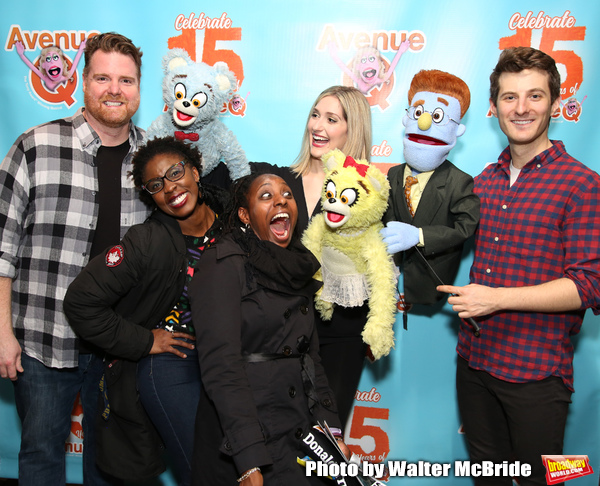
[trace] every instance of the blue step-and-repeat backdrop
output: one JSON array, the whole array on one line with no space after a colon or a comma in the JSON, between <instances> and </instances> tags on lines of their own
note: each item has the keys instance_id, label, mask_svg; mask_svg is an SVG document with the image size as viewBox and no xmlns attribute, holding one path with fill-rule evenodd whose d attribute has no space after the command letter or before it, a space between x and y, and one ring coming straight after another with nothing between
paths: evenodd
<instances>
[{"instance_id":1,"label":"blue step-and-repeat backdrop","mask_svg":"<svg viewBox=\"0 0 600 486\"><path fill-rule=\"evenodd\" d=\"M458 75L470 85L472 104L463 122L468 127L449 157L455 164L474 176L488 163L496 160L506 141L489 112L489 75L502 48L518 45L534 46L554 56L563 79L561 111L553 118L549 137L562 140L572 155L599 172L600 140L595 112L600 103L593 93L599 69L600 4L586 0L556 1L507 0L500 2L473 0L411 2L400 0L337 0L259 1L225 0L220 2L147 0L126 2L113 0L89 3L72 1L45 2L31 1L3 2L0 29L5 48L0 53L0 150L2 158L18 135L31 126L70 115L83 104L80 62L73 80L51 92L19 57L14 43L22 41L27 59L35 63L43 47L58 43L71 62L83 37L113 30L129 37L144 50L140 108L133 121L144 129L163 111L161 59L169 48L185 48L193 59L207 63L226 62L238 79L238 103L230 103L221 117L238 138L249 159L289 166L298 153L307 115L316 96L329 85L354 83L339 67L340 62L351 66L359 49L373 44L385 66L389 67L402 41L408 38L411 47L402 55L388 82L367 93L373 116L373 161L385 169L403 162L401 119L405 112L409 82L420 69L439 69ZM455 381L457 318L447 304L413 309L405 331L399 321L396 327L397 344L390 356L366 367L357 393L353 415L346 429L347 441L358 454L373 461L400 460L445 463L468 459L456 402ZM600 459L600 318L587 313L582 332L575 339L575 387L565 440L564 454L587 454L595 474L570 481L575 486L597 485ZM16 477L20 429L10 381L0 379L0 477ZM74 404L72 433L66 444L68 482L81 482L81 409ZM389 485L469 485L471 477L391 478ZM456 284L466 284L473 250L466 248ZM175 484L169 471L156 482L165 485Z\"/></svg>"}]
</instances>

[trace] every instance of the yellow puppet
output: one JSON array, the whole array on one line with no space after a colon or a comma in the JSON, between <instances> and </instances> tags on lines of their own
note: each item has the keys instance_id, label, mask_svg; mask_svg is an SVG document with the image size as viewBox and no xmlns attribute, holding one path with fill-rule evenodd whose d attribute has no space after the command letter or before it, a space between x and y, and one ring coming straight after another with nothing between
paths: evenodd
<instances>
[{"instance_id":1,"label":"yellow puppet","mask_svg":"<svg viewBox=\"0 0 600 486\"><path fill-rule=\"evenodd\" d=\"M323 212L313 217L301 240L321 262L321 268L315 277L323 282L323 287L316 295L315 306L324 320L331 320L334 305L349 307L361 306L368 299L369 313L362 334L363 341L370 346L372 355L377 359L388 354L394 344L393 326L396 312L396 282L395 267L379 232L382 227L381 219L386 209L390 186L384 174L375 167L363 161L356 161L336 149L322 156L326 175L321 200Z\"/></svg>"}]
</instances>

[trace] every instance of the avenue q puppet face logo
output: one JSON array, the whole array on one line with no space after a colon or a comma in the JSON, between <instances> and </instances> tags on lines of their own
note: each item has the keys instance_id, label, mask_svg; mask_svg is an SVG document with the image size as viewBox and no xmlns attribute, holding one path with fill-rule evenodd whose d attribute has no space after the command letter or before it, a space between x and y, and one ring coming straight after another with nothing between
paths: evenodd
<instances>
[{"instance_id":1,"label":"avenue q puppet face logo","mask_svg":"<svg viewBox=\"0 0 600 486\"><path fill-rule=\"evenodd\" d=\"M19 25L12 25L9 31L5 46L5 52L14 52L14 61L17 71L22 73L29 92L33 99L37 99L40 106L48 105L49 109L57 109L64 104L69 107L76 103L74 95L78 87L79 79L77 71L78 64L83 54L84 40L100 32L94 31L23 31ZM22 62L17 61L19 57Z\"/></svg>"},{"instance_id":2,"label":"avenue q puppet face logo","mask_svg":"<svg viewBox=\"0 0 600 486\"><path fill-rule=\"evenodd\" d=\"M382 112L389 107L388 97L392 92L395 82L396 73L402 71L402 66L397 67L406 51L418 52L425 48L427 40L425 34L418 30L413 31L379 30L367 31L341 30L332 24L327 24L323 28L320 38L316 47L317 51L327 51L332 61L342 70L342 84L348 86L354 86L362 92L371 106L378 106Z\"/></svg>"}]
</instances>

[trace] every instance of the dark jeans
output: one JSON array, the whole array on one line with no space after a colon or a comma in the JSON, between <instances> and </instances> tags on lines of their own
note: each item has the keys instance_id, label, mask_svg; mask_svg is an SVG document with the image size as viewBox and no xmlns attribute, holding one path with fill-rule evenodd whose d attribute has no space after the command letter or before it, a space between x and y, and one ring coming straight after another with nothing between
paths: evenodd
<instances>
[{"instance_id":1,"label":"dark jeans","mask_svg":"<svg viewBox=\"0 0 600 486\"><path fill-rule=\"evenodd\" d=\"M179 348L183 352L187 354L187 358L181 358L171 353L165 353L147 356L138 363L137 381L141 402L165 444L170 461L173 465L180 485L189 485L190 481L195 421L201 386L200 372L197 351Z\"/></svg>"},{"instance_id":2,"label":"dark jeans","mask_svg":"<svg viewBox=\"0 0 600 486\"><path fill-rule=\"evenodd\" d=\"M532 465L532 476L518 478L521 486L534 485L547 485L541 455L562 455L563 439L571 393L560 378L552 376L539 381L526 383L511 383L496 378L486 372L469 368L467 361L459 356L457 366L457 382L458 404L469 447L469 454L472 462L491 461L498 463L517 460ZM511 477L480 477L474 479L476 486L485 485L501 485L512 486Z\"/></svg>"},{"instance_id":3,"label":"dark jeans","mask_svg":"<svg viewBox=\"0 0 600 486\"><path fill-rule=\"evenodd\" d=\"M66 481L65 462L65 442L71 430L71 412L78 392L80 391L84 414L82 424L84 437L83 458L83 479L86 486L101 486L113 484L95 465L95 443L94 418L98 410L99 382L104 369L102 359L92 354L80 355L78 368L58 369L45 367L41 362L22 353L21 359L24 372L20 374L14 384L16 406L22 424L21 445L19 456L19 486L64 485Z\"/></svg>"}]
</instances>

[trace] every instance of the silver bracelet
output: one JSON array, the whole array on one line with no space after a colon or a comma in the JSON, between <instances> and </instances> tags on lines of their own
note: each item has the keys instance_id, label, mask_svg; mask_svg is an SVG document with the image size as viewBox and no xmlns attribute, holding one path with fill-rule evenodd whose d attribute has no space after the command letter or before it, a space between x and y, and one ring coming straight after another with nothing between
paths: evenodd
<instances>
[{"instance_id":1,"label":"silver bracelet","mask_svg":"<svg viewBox=\"0 0 600 486\"><path fill-rule=\"evenodd\" d=\"M240 483L247 479L250 475L256 472L260 472L260 468L258 467L253 467L244 473L241 477L237 479L237 482Z\"/></svg>"}]
</instances>

